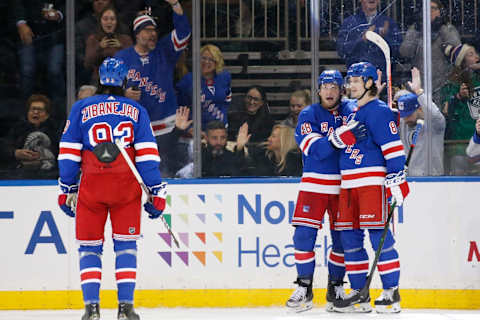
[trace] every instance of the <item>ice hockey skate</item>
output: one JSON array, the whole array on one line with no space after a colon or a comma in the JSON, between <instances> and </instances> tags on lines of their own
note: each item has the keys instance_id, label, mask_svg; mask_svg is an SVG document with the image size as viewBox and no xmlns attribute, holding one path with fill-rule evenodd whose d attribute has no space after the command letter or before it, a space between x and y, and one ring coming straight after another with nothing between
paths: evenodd
<instances>
[{"instance_id":1,"label":"ice hockey skate","mask_svg":"<svg viewBox=\"0 0 480 320\"><path fill-rule=\"evenodd\" d=\"M99 320L100 318L99 304L97 303L93 303L91 304L87 304L85 307L85 312L81 319L82 320Z\"/></svg>"},{"instance_id":2,"label":"ice hockey skate","mask_svg":"<svg viewBox=\"0 0 480 320\"><path fill-rule=\"evenodd\" d=\"M326 299L327 303L326 304L326 311L329 312L334 312L334 301L337 300L343 300L346 296L346 294L343 287L343 281L333 280L329 279L328 281Z\"/></svg>"},{"instance_id":3,"label":"ice hockey skate","mask_svg":"<svg viewBox=\"0 0 480 320\"><path fill-rule=\"evenodd\" d=\"M301 312L309 310L313 307L313 302L312 279L302 279L298 278L295 282L298 286L289 299L286 303L286 305L289 309L289 311L294 312Z\"/></svg>"},{"instance_id":4,"label":"ice hockey skate","mask_svg":"<svg viewBox=\"0 0 480 320\"><path fill-rule=\"evenodd\" d=\"M398 313L401 311L399 290L397 286L392 288L386 289L385 288L379 298L376 299L374 303L375 305L375 309L377 313Z\"/></svg>"},{"instance_id":5,"label":"ice hockey skate","mask_svg":"<svg viewBox=\"0 0 480 320\"><path fill-rule=\"evenodd\" d=\"M368 313L372 311L372 308L370 304L370 296L368 290L365 294L361 294L361 291L352 289L350 293L345 296L344 299L338 299L334 300L333 305L333 309L335 312L346 313Z\"/></svg>"},{"instance_id":6,"label":"ice hockey skate","mask_svg":"<svg viewBox=\"0 0 480 320\"><path fill-rule=\"evenodd\" d=\"M118 315L117 319L120 320L138 320L140 319L139 315L135 313L133 306L133 304L125 303L120 303L118 307Z\"/></svg>"}]
</instances>

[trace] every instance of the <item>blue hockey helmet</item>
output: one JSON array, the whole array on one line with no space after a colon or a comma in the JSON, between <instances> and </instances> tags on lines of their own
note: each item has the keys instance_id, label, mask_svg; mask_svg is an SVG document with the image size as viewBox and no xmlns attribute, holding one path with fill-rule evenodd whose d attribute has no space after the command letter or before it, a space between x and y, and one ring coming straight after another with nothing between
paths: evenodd
<instances>
[{"instance_id":1,"label":"blue hockey helmet","mask_svg":"<svg viewBox=\"0 0 480 320\"><path fill-rule=\"evenodd\" d=\"M320 86L325 83L334 83L341 87L343 86L343 77L339 70L325 70L319 75L318 80L318 85Z\"/></svg>"},{"instance_id":2,"label":"blue hockey helmet","mask_svg":"<svg viewBox=\"0 0 480 320\"><path fill-rule=\"evenodd\" d=\"M107 86L112 86L121 87L123 86L123 82L128 72L127 67L122 59L109 57L105 59L99 68L99 72L100 84Z\"/></svg>"},{"instance_id":3,"label":"blue hockey helmet","mask_svg":"<svg viewBox=\"0 0 480 320\"><path fill-rule=\"evenodd\" d=\"M377 70L375 66L368 62L360 62L358 63L352 64L348 69L346 78L353 77L362 77L363 81L366 82L370 78L372 78L374 82L378 80Z\"/></svg>"}]
</instances>

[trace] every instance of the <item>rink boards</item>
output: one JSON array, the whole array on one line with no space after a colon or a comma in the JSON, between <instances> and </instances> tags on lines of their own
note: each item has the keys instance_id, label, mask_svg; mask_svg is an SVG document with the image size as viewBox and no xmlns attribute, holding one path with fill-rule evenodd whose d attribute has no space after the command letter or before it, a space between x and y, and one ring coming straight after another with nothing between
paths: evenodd
<instances>
[{"instance_id":1,"label":"rink boards","mask_svg":"<svg viewBox=\"0 0 480 320\"><path fill-rule=\"evenodd\" d=\"M289 224L294 209L299 179L231 179L197 180L169 181L169 195L165 217L180 241L180 248L176 248L160 220L150 220L145 213L142 219L142 238L139 242L136 305L140 307L234 307L282 305L291 293L296 275L293 255L292 228ZM479 178L417 178L410 181L411 194L402 208L396 213L394 230L402 268L400 283L403 308L480 309L480 218L478 207ZM0 272L0 309L58 309L83 307L79 282L78 259L74 219L67 216L57 207L57 181L2 181L0 185L0 234L2 241ZM327 258L330 242L327 219L325 223L327 227L319 231L316 244L315 303L323 306L327 279ZM111 229L107 227L104 248L101 298L103 307L116 307L113 246L111 239ZM372 284L373 299L379 294L380 283L377 273ZM368 236L365 243L370 247Z\"/></svg>"}]
</instances>

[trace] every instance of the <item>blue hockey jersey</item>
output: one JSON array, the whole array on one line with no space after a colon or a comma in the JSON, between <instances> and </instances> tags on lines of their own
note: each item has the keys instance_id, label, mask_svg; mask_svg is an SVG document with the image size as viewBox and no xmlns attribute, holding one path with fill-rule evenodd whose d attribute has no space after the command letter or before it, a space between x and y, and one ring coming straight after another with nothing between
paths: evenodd
<instances>
[{"instance_id":1,"label":"blue hockey jersey","mask_svg":"<svg viewBox=\"0 0 480 320\"><path fill-rule=\"evenodd\" d=\"M169 34L159 40L155 48L147 55L141 56L135 51L134 46L127 48L117 52L116 57L123 59L128 67L127 81L127 87L137 86L142 91L140 104L146 108L150 117L155 136L161 135L169 132L174 129L175 119L175 115L178 104L174 88L174 72L176 63L181 53L187 46L191 31L187 16L173 13L173 20L175 29Z\"/></svg>"},{"instance_id":2,"label":"blue hockey jersey","mask_svg":"<svg viewBox=\"0 0 480 320\"><path fill-rule=\"evenodd\" d=\"M77 183L77 178L82 161L82 154L86 151L92 151L95 146L104 142L114 142L118 137L127 148L133 147L135 151L135 160L136 166L146 185L151 186L161 183L160 172L158 168L160 160L155 139L151 128L150 119L146 110L136 102L125 97L109 95L97 95L77 101L73 106L60 141L60 148L58 160L61 181L69 185Z\"/></svg>"},{"instance_id":3,"label":"blue hockey jersey","mask_svg":"<svg viewBox=\"0 0 480 320\"><path fill-rule=\"evenodd\" d=\"M367 129L367 139L361 141L344 149L340 155L340 167L342 179L341 188L352 188L373 185L384 185L385 177L386 174L399 172L404 169L406 159L403 145L400 139L394 115L388 106L381 100L375 99L360 107L350 118L354 119L365 125Z\"/></svg>"},{"instance_id":4,"label":"blue hockey jersey","mask_svg":"<svg viewBox=\"0 0 480 320\"><path fill-rule=\"evenodd\" d=\"M348 115L354 111L356 101L345 99L341 101L338 110L331 112L322 107L319 103L313 104L305 108L300 112L295 133L295 138L298 145L302 152L303 162L303 172L299 190L318 193L331 194L339 194L340 188L339 150L333 147L327 137L338 127L342 125L346 120Z\"/></svg>"},{"instance_id":5,"label":"blue hockey jersey","mask_svg":"<svg viewBox=\"0 0 480 320\"><path fill-rule=\"evenodd\" d=\"M201 80L201 91L202 130L205 130L206 124L211 121L215 120L222 121L227 127L228 123L227 114L231 101L231 74L226 70L218 74L212 79L207 80L203 78ZM192 93L193 84L192 77L192 73L188 73L177 83L178 97L178 104L181 106L187 106L191 107L193 94Z\"/></svg>"}]
</instances>

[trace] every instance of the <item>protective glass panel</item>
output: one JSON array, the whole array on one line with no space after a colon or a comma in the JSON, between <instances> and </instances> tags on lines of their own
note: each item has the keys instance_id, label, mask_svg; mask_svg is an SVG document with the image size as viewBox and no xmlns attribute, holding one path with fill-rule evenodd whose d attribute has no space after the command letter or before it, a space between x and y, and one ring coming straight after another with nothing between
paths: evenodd
<instances>
[{"instance_id":1,"label":"protective glass panel","mask_svg":"<svg viewBox=\"0 0 480 320\"><path fill-rule=\"evenodd\" d=\"M0 121L1 125L0 148L0 179L55 179L58 175L56 160L58 153L59 132L64 123L65 115L65 1L42 2L20 1L3 1L0 8L4 26L1 33L0 50L2 56L0 70Z\"/></svg>"}]
</instances>

